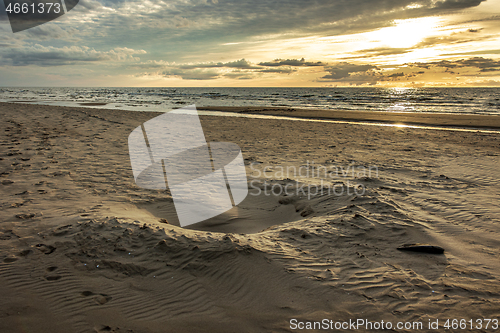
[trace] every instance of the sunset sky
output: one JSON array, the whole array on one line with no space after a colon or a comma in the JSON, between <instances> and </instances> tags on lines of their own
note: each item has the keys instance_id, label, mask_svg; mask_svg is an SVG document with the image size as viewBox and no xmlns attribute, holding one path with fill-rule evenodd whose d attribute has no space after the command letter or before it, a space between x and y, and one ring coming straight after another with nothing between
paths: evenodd
<instances>
[{"instance_id":1,"label":"sunset sky","mask_svg":"<svg viewBox=\"0 0 500 333\"><path fill-rule=\"evenodd\" d=\"M12 33L3 3L0 4L0 86L134 86L197 87L242 86L271 87L390 86L403 87L426 86L500 86L500 0L301 0L164 0L81 0L74 9L55 21L18 33Z\"/></svg>"}]
</instances>

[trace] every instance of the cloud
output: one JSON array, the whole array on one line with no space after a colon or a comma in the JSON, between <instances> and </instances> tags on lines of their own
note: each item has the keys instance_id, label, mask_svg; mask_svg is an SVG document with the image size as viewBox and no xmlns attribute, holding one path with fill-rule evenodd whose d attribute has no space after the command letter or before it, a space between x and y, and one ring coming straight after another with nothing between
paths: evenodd
<instances>
[{"instance_id":1,"label":"cloud","mask_svg":"<svg viewBox=\"0 0 500 333\"><path fill-rule=\"evenodd\" d=\"M423 63L408 63L390 67L378 66L370 64L358 64L346 62L342 62L330 65L323 65L321 69L327 73L316 80L316 82L338 82L357 85L368 84L372 85L381 82L406 81L425 74L436 75L467 75L467 73L459 74L464 69L477 69L476 75L483 73L495 72L500 70L500 61L478 57L452 61L446 60ZM301 74L302 66L263 66L266 62L262 62L256 65L244 59L216 63L212 62L180 64L161 62L146 62L143 68L156 69L163 67L157 74L168 77L179 77L185 80L214 80L222 78L241 79L253 79L268 74L289 75L293 73ZM277 63L284 64L286 61L276 60L269 63ZM137 68L142 68L140 63ZM312 61L315 64L321 63ZM301 59L301 63L306 62Z\"/></svg>"},{"instance_id":2,"label":"cloud","mask_svg":"<svg viewBox=\"0 0 500 333\"><path fill-rule=\"evenodd\" d=\"M405 77L405 75L402 71L401 73L396 73L385 76L387 78L392 78Z\"/></svg>"},{"instance_id":3,"label":"cloud","mask_svg":"<svg viewBox=\"0 0 500 333\"><path fill-rule=\"evenodd\" d=\"M30 65L43 66L51 66L74 65L84 63L109 62L136 61L140 60L133 55L141 54L146 54L145 50L135 50L127 48L117 48L107 51L98 51L85 46L80 47L76 46L58 48L50 46L44 46L37 44L33 46L21 47L12 47L0 51L0 58L4 64L15 66L26 66Z\"/></svg>"},{"instance_id":4,"label":"cloud","mask_svg":"<svg viewBox=\"0 0 500 333\"><path fill-rule=\"evenodd\" d=\"M496 39L499 36L495 35L490 35L478 36L478 35L482 29L469 29L465 31L456 32L446 36L436 36L428 37L424 39L419 43L412 48L415 49L437 45L463 44L464 43L476 43L481 41L492 40Z\"/></svg>"},{"instance_id":5,"label":"cloud","mask_svg":"<svg viewBox=\"0 0 500 333\"><path fill-rule=\"evenodd\" d=\"M212 80L224 77L235 79L251 79L261 74L291 74L298 70L288 66L289 67L282 66L269 68L265 66L255 65L245 59L238 60L226 62L210 62L179 64L160 61L150 61L134 65L131 67L143 69L164 69L158 73L166 77L179 77L185 80Z\"/></svg>"},{"instance_id":6,"label":"cloud","mask_svg":"<svg viewBox=\"0 0 500 333\"><path fill-rule=\"evenodd\" d=\"M424 0L358 0L342 1L320 0L303 1L291 0L257 0L251 1L229 0L146 0L81 0L76 7L60 19L16 35L17 39L29 40L28 46L45 40L44 47L81 47L86 46L90 49L102 50L103 44L112 50L122 47L147 50L148 56L145 60L163 59L170 62L180 62L187 58L196 61L207 54L215 55L210 60L216 59L228 49L224 44L241 43L238 48L249 46L245 42L278 42L283 38L335 36L371 30L391 26L394 20L430 16L476 6L483 0L448 0L444 1ZM241 68L250 69L254 66L277 67L320 67L328 64L320 61L305 61L288 52L283 58L252 64L238 60L234 64L215 62L205 64L205 68ZM0 30L0 39L4 42L7 34L12 35L10 31ZM385 55L398 51L380 50L379 55ZM238 53L238 58L242 58L245 53Z\"/></svg>"},{"instance_id":7,"label":"cloud","mask_svg":"<svg viewBox=\"0 0 500 333\"><path fill-rule=\"evenodd\" d=\"M330 73L320 78L321 81L327 81L329 80L334 81L350 77L352 73L357 73L366 72L375 69L379 69L373 65L360 65L344 62L332 66L328 66L323 69Z\"/></svg>"},{"instance_id":8,"label":"cloud","mask_svg":"<svg viewBox=\"0 0 500 333\"><path fill-rule=\"evenodd\" d=\"M458 66L466 67L471 67L480 69L481 72L500 70L500 61L479 57L475 57L465 60L460 60L455 62L456 64L457 62Z\"/></svg>"},{"instance_id":9,"label":"cloud","mask_svg":"<svg viewBox=\"0 0 500 333\"><path fill-rule=\"evenodd\" d=\"M64 39L69 40L76 31L76 29L68 25L45 24L26 30L20 34L27 39L33 39L41 41L43 40L60 39Z\"/></svg>"},{"instance_id":10,"label":"cloud","mask_svg":"<svg viewBox=\"0 0 500 333\"><path fill-rule=\"evenodd\" d=\"M247 79L251 78L252 70L259 69L262 67L255 66L250 62L244 59L227 62L212 62L194 63L180 64L160 62L148 62L144 64L139 64L138 67L149 68L155 68L162 67L165 69L159 74L166 77L179 77L185 80L213 80L224 76L225 77L240 79ZM235 69L237 71L227 72L227 69Z\"/></svg>"},{"instance_id":11,"label":"cloud","mask_svg":"<svg viewBox=\"0 0 500 333\"><path fill-rule=\"evenodd\" d=\"M340 58L344 60L368 58L381 56L396 55L403 54L411 52L411 49L407 48L396 48L382 47L378 47L380 48L365 49L354 52L356 54L361 54L358 56L352 56Z\"/></svg>"},{"instance_id":12,"label":"cloud","mask_svg":"<svg viewBox=\"0 0 500 333\"><path fill-rule=\"evenodd\" d=\"M223 71L219 68L185 68L184 66L170 67L159 74L165 77L178 77L184 80L213 80L225 77L226 78L242 80L246 80L255 78L259 71L240 70L235 70L228 72Z\"/></svg>"},{"instance_id":13,"label":"cloud","mask_svg":"<svg viewBox=\"0 0 500 333\"><path fill-rule=\"evenodd\" d=\"M319 62L306 62L304 58L303 58L299 60L297 59L288 59L284 60L280 59L276 59L271 62L262 62L258 64L261 66L268 66L272 67L277 66L325 66L326 64L322 62L318 61Z\"/></svg>"},{"instance_id":14,"label":"cloud","mask_svg":"<svg viewBox=\"0 0 500 333\"><path fill-rule=\"evenodd\" d=\"M486 0L447 0L443 1L437 1L433 7L438 9L455 10L468 8L475 7L481 4L481 3Z\"/></svg>"},{"instance_id":15,"label":"cloud","mask_svg":"<svg viewBox=\"0 0 500 333\"><path fill-rule=\"evenodd\" d=\"M231 79L246 80L254 79L255 77L255 76L248 72L244 71L233 71L233 72L225 74L223 76Z\"/></svg>"},{"instance_id":16,"label":"cloud","mask_svg":"<svg viewBox=\"0 0 500 333\"><path fill-rule=\"evenodd\" d=\"M216 62L201 63L187 64L179 65L178 67L183 69L206 68L227 68L250 69L257 69L260 67L257 67L251 64L251 63L244 59L234 61L230 62L223 63L223 62L214 63Z\"/></svg>"},{"instance_id":17,"label":"cloud","mask_svg":"<svg viewBox=\"0 0 500 333\"><path fill-rule=\"evenodd\" d=\"M487 72L496 71L500 70L500 60L496 60L487 58L479 57L475 57L473 58L465 59L449 61L450 60L444 60L435 62L421 63L416 63L408 64L408 66L428 69L432 67L437 68L455 69L458 68L473 68L477 69L481 72Z\"/></svg>"},{"instance_id":18,"label":"cloud","mask_svg":"<svg viewBox=\"0 0 500 333\"><path fill-rule=\"evenodd\" d=\"M467 30L456 32L443 36L433 36L425 38L415 46L404 48L380 47L368 49L364 49L353 52L356 55L340 58L344 60L363 59L369 59L375 57L405 54L409 53L422 48L426 48L438 45L445 45L449 46L454 44L475 43L482 41L493 40L498 36L493 34L489 35L479 35L482 29L467 29ZM489 54L485 51L475 51L473 52L465 52L459 54ZM498 50L490 50L491 54L498 53ZM459 55L457 54L444 54L448 56Z\"/></svg>"},{"instance_id":19,"label":"cloud","mask_svg":"<svg viewBox=\"0 0 500 333\"><path fill-rule=\"evenodd\" d=\"M166 77L171 77L176 76L181 78L185 80L212 80L220 77L220 73L216 70L210 69L191 69L173 68L169 68L160 74Z\"/></svg>"},{"instance_id":20,"label":"cloud","mask_svg":"<svg viewBox=\"0 0 500 333\"><path fill-rule=\"evenodd\" d=\"M298 70L290 67L287 68L271 68L259 70L259 72L264 73L274 73L285 74L289 74L293 73L297 71Z\"/></svg>"},{"instance_id":21,"label":"cloud","mask_svg":"<svg viewBox=\"0 0 500 333\"><path fill-rule=\"evenodd\" d=\"M500 71L500 60L491 59L479 57L465 59L433 61L425 63L406 63L386 68L365 64L358 65L345 62L323 68L330 73L318 79L319 82L336 82L351 85L374 85L378 83L398 82L406 84L414 84L415 78L420 77L419 80L431 79L442 84L456 84L456 79L460 77L473 77L477 79L492 77L496 77ZM483 81L475 80L469 84L480 86L497 86L498 82L494 80L487 80Z\"/></svg>"},{"instance_id":22,"label":"cloud","mask_svg":"<svg viewBox=\"0 0 500 333\"><path fill-rule=\"evenodd\" d=\"M482 81L476 82L475 83L476 86L491 87L500 87L500 81L490 80L486 80Z\"/></svg>"},{"instance_id":23,"label":"cloud","mask_svg":"<svg viewBox=\"0 0 500 333\"><path fill-rule=\"evenodd\" d=\"M443 56L454 56L473 55L485 55L500 54L500 49L496 49L494 50L483 50L467 52L453 53L443 54Z\"/></svg>"},{"instance_id":24,"label":"cloud","mask_svg":"<svg viewBox=\"0 0 500 333\"><path fill-rule=\"evenodd\" d=\"M402 0L398 1L376 0L358 0L342 1L320 0L307 1L287 0L257 0L251 1L229 0L214 1L198 0L146 0L81 0L77 6L60 20L49 23L50 27L59 25L73 28L71 36L85 40L86 46L109 45L111 48L125 46L133 48L139 45L152 54L169 54L169 61L180 61L185 54L217 52L223 52L223 44L258 40L263 38L279 40L285 34L290 38L304 36L330 36L360 32L390 26L394 20L437 15L455 10L477 6L484 0L449 0L436 2L431 0ZM32 33L28 37L38 41L42 38L59 39L62 32L52 34L46 30ZM301 64L299 60L289 59L295 63L280 60L264 64L270 66L281 66L275 62L283 61L284 66L321 66L325 64Z\"/></svg>"}]
</instances>

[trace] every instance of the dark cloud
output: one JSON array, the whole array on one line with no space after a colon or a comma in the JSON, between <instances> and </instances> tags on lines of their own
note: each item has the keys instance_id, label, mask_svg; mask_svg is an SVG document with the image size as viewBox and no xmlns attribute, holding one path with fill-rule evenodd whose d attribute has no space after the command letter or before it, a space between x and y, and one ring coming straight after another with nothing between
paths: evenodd
<instances>
[{"instance_id":1,"label":"dark cloud","mask_svg":"<svg viewBox=\"0 0 500 333\"><path fill-rule=\"evenodd\" d=\"M258 64L261 66L267 66L271 67L278 66L310 66L308 67L315 66L325 66L326 64L322 62L318 61L319 62L306 62L304 58L303 58L299 60L297 59L285 59L287 60L280 59L276 59L270 62L262 62Z\"/></svg>"},{"instance_id":2,"label":"dark cloud","mask_svg":"<svg viewBox=\"0 0 500 333\"><path fill-rule=\"evenodd\" d=\"M260 67L257 67L251 64L251 63L244 59L240 59L232 62L228 62L224 63L222 62L214 63L216 62L205 63L187 64L179 65L179 68L185 69L204 68L227 68L250 69L257 69Z\"/></svg>"},{"instance_id":3,"label":"dark cloud","mask_svg":"<svg viewBox=\"0 0 500 333\"><path fill-rule=\"evenodd\" d=\"M453 69L460 68L473 68L477 69L481 72L487 72L496 71L500 70L500 61L481 57L473 57L475 58L464 59L451 61L445 60L435 62L421 63L413 63L408 66L428 69L432 67L437 68Z\"/></svg>"},{"instance_id":4,"label":"dark cloud","mask_svg":"<svg viewBox=\"0 0 500 333\"><path fill-rule=\"evenodd\" d=\"M481 4L481 2L486 1L484 0L446 0L444 1L439 1L435 3L434 8L440 9L453 10L475 7Z\"/></svg>"},{"instance_id":5,"label":"dark cloud","mask_svg":"<svg viewBox=\"0 0 500 333\"><path fill-rule=\"evenodd\" d=\"M396 73L389 75L386 76L386 78L392 78L403 77L406 75L402 72L400 73Z\"/></svg>"},{"instance_id":6,"label":"dark cloud","mask_svg":"<svg viewBox=\"0 0 500 333\"><path fill-rule=\"evenodd\" d=\"M168 68L162 72L161 75L169 77L175 76L187 80L213 80L222 77L226 77L236 79L251 79L255 70L261 70L262 67L254 65L245 59L241 59L236 61L224 62L211 62L203 63L181 64L170 64L162 65ZM235 70L225 74L224 69L235 69Z\"/></svg>"},{"instance_id":7,"label":"dark cloud","mask_svg":"<svg viewBox=\"0 0 500 333\"><path fill-rule=\"evenodd\" d=\"M456 62L459 66L466 67L472 67L480 69L480 71L486 72L487 71L500 70L500 61L479 57L474 57L474 58L463 60L456 61Z\"/></svg>"},{"instance_id":8,"label":"dark cloud","mask_svg":"<svg viewBox=\"0 0 500 333\"><path fill-rule=\"evenodd\" d=\"M390 69L382 70L382 66L377 67L369 64L355 64L344 62L331 66L327 66L323 69L329 73L318 80L320 82L337 82L352 85L373 85L382 82L409 82L416 77L427 73L436 78L452 75L471 76L476 77L484 77L493 76L489 73L496 72L500 72L500 60L489 59L480 57L464 59L450 61L446 60L423 63L411 63L394 66ZM416 69L425 69L423 70L414 70Z\"/></svg>"},{"instance_id":9,"label":"dark cloud","mask_svg":"<svg viewBox=\"0 0 500 333\"><path fill-rule=\"evenodd\" d=\"M145 69L155 69L162 68L163 70L160 75L171 77L175 76L187 80L211 80L226 77L236 79L251 79L262 73L289 74L296 72L297 70L291 67L277 67L267 68L266 66L254 65L250 62L244 59L234 61L214 63L216 62L183 64L172 64L161 62L151 61L133 66L134 68ZM230 72L226 72L225 69L234 69Z\"/></svg>"},{"instance_id":10,"label":"dark cloud","mask_svg":"<svg viewBox=\"0 0 500 333\"><path fill-rule=\"evenodd\" d=\"M220 73L216 70L212 69L187 69L175 68L171 68L162 72L161 75L168 77L179 77L185 80L212 80L220 77Z\"/></svg>"},{"instance_id":11,"label":"dark cloud","mask_svg":"<svg viewBox=\"0 0 500 333\"><path fill-rule=\"evenodd\" d=\"M145 50L136 50L125 48L117 48L107 51L99 51L85 46L81 47L76 46L57 48L51 46L47 47L37 44L37 45L25 47L14 47L0 50L0 58L4 64L15 66L26 66L30 65L43 66L54 66L73 65L81 63L109 62L126 61L135 61L140 59L133 55L146 54Z\"/></svg>"},{"instance_id":12,"label":"dark cloud","mask_svg":"<svg viewBox=\"0 0 500 333\"><path fill-rule=\"evenodd\" d=\"M427 69L430 73L439 73L444 69L447 74L457 74L461 68L475 68L480 73L494 72L500 70L500 61L478 57L452 61L445 60L426 63L415 63L399 65L391 69L383 70L383 67L370 64L358 64L343 62L331 65L323 65L323 70L328 73L316 80L320 82L340 82L357 85L372 84L390 81L404 81L425 74ZM275 74L288 75L299 71L301 66L264 66L267 62L254 65L244 59L222 63L177 64L167 64L161 75L166 76L176 76L186 80L212 80L224 77L236 79L252 79L265 74ZM282 59L269 63L285 63ZM382 48L376 51L383 52ZM296 60L303 63L305 60ZM230 73L227 69L233 69ZM316 64L321 62L310 62ZM161 64L153 64L157 66Z\"/></svg>"},{"instance_id":13,"label":"dark cloud","mask_svg":"<svg viewBox=\"0 0 500 333\"><path fill-rule=\"evenodd\" d=\"M360 65L344 62L331 66L328 66L323 69L329 73L321 78L322 81L333 80L333 81L342 79L350 77L352 73L357 73L366 72L374 69L378 69L376 66L367 64L368 65Z\"/></svg>"},{"instance_id":14,"label":"dark cloud","mask_svg":"<svg viewBox=\"0 0 500 333\"><path fill-rule=\"evenodd\" d=\"M345 60L354 59L359 59L375 57L380 56L395 55L404 54L412 51L411 50L410 48L395 48L381 47L379 48L365 49L354 52L356 54L361 54L358 56L352 56L340 58Z\"/></svg>"},{"instance_id":15,"label":"dark cloud","mask_svg":"<svg viewBox=\"0 0 500 333\"><path fill-rule=\"evenodd\" d=\"M273 73L286 74L290 74L296 72L297 70L293 68L287 67L289 68L272 68L259 70L258 72L263 73Z\"/></svg>"}]
</instances>

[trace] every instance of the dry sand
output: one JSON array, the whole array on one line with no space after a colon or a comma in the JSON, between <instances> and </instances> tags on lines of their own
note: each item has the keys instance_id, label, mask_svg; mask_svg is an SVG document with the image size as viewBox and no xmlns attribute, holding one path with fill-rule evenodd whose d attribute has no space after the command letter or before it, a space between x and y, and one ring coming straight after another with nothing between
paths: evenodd
<instances>
[{"instance_id":1,"label":"dry sand","mask_svg":"<svg viewBox=\"0 0 500 333\"><path fill-rule=\"evenodd\" d=\"M158 113L134 112L1 103L0 108L0 180L1 184L0 263L0 332L291 332L289 320L312 321L326 319L337 321L361 319L396 322L459 319L498 318L500 307L500 273L498 255L500 236L499 134L274 120L206 116L201 118L208 141L232 141L242 148L249 177L265 167L272 174L282 166L304 166L309 160L323 166L378 166L378 175L339 177L331 182L359 184L366 188L364 195L320 195L312 198L265 196L249 196L239 207L213 220L188 229L177 227L169 192L139 189L134 183L128 155L127 140L130 131ZM396 251L399 245L419 242L442 246L446 251L443 256ZM265 179L270 185L291 182L279 177Z\"/></svg>"}]
</instances>

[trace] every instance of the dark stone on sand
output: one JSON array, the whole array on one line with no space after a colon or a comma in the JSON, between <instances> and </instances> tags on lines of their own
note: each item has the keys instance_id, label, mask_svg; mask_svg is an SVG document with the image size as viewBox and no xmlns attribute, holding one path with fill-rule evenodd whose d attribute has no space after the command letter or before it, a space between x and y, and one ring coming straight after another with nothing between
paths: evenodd
<instances>
[{"instance_id":1,"label":"dark stone on sand","mask_svg":"<svg viewBox=\"0 0 500 333\"><path fill-rule=\"evenodd\" d=\"M407 251L424 253L437 254L443 254L445 250L441 247L427 244L405 244L397 248L398 250L403 251Z\"/></svg>"},{"instance_id":2,"label":"dark stone on sand","mask_svg":"<svg viewBox=\"0 0 500 333\"><path fill-rule=\"evenodd\" d=\"M103 102L90 102L86 103L79 103L80 105L85 106L104 106L108 104L109 103Z\"/></svg>"},{"instance_id":3,"label":"dark stone on sand","mask_svg":"<svg viewBox=\"0 0 500 333\"><path fill-rule=\"evenodd\" d=\"M43 253L48 255L49 254L53 253L56 249L56 248L50 245L41 244L37 244L36 247Z\"/></svg>"}]
</instances>

